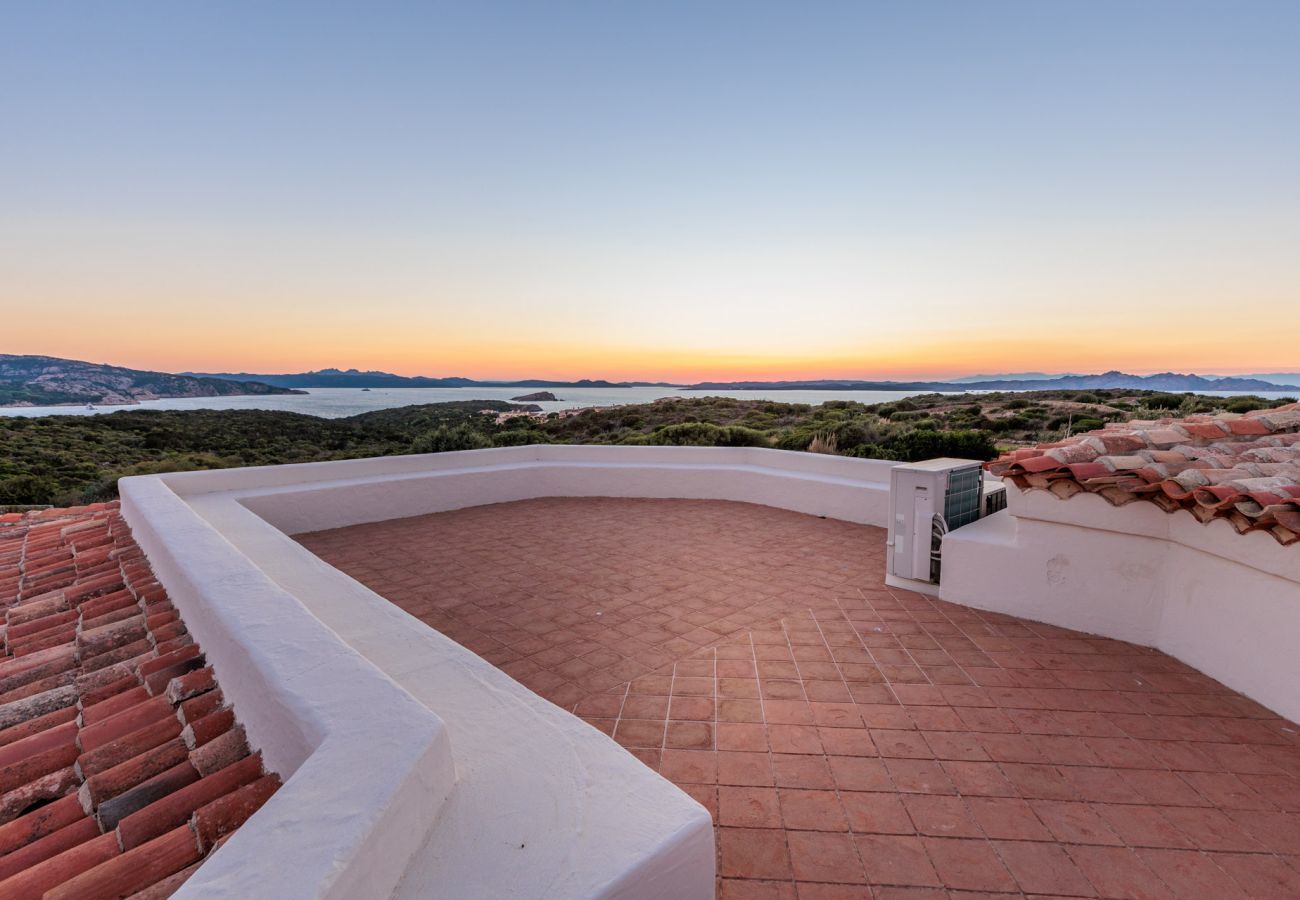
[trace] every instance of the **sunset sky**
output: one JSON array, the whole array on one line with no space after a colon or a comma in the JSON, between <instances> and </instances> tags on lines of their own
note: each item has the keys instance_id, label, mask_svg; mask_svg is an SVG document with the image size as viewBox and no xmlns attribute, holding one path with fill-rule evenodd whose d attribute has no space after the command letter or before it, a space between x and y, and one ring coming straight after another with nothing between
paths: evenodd
<instances>
[{"instance_id":1,"label":"sunset sky","mask_svg":"<svg viewBox=\"0 0 1300 900\"><path fill-rule=\"evenodd\" d=\"M162 370L285 372L339 365L436 376L673 379L942 376L1019 371L1300 371L1300 4L1283 2L513 3L24 3L0 11L0 352L49 354Z\"/></svg>"}]
</instances>

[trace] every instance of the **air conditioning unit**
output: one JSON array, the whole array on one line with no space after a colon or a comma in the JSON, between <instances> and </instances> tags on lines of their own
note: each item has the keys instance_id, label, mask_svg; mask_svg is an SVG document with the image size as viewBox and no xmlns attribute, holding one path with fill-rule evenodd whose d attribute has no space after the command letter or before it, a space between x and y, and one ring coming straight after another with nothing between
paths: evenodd
<instances>
[{"instance_id":1,"label":"air conditioning unit","mask_svg":"<svg viewBox=\"0 0 1300 900\"><path fill-rule=\"evenodd\" d=\"M985 476L984 487L983 516L987 516L1007 508L1007 493L1005 484L998 480L991 479L989 476Z\"/></svg>"},{"instance_id":2,"label":"air conditioning unit","mask_svg":"<svg viewBox=\"0 0 1300 900\"><path fill-rule=\"evenodd\" d=\"M940 545L943 535L1005 507L1005 488L997 482L990 483L987 496L982 462L973 460L941 458L922 462L898 465L891 469L890 512L885 583L895 586L913 588L938 585L941 573Z\"/></svg>"}]
</instances>

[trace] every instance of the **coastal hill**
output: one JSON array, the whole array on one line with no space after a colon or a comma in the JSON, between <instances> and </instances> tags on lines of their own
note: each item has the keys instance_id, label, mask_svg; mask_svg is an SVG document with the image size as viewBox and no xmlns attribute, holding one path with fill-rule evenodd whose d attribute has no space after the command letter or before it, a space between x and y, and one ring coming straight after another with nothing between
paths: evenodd
<instances>
[{"instance_id":1,"label":"coastal hill","mask_svg":"<svg viewBox=\"0 0 1300 900\"><path fill-rule=\"evenodd\" d=\"M587 379L564 381L535 379L488 381L457 377L404 376L380 371L341 370L336 368L327 368L322 370L291 374L211 373L184 373L193 377L242 381L249 380L282 387L303 388L335 387L340 388L451 388L471 387L502 388L528 387L539 388L594 388L661 387L676 386L665 382L615 382Z\"/></svg>"},{"instance_id":2,"label":"coastal hill","mask_svg":"<svg viewBox=\"0 0 1300 900\"><path fill-rule=\"evenodd\" d=\"M0 407L18 407L93 404L120 405L161 398L304 393L304 392L253 381L237 381L185 376L44 356L0 354Z\"/></svg>"},{"instance_id":3,"label":"coastal hill","mask_svg":"<svg viewBox=\"0 0 1300 900\"><path fill-rule=\"evenodd\" d=\"M1182 392L1231 391L1272 392L1294 390L1296 385L1277 384L1259 379L1238 377L1209 378L1191 374L1164 373L1143 376L1111 371L1098 375L1070 375L1041 379L1012 377L983 381L921 381L911 382L846 380L711 382L703 382L687 386L684 390L795 390L950 391L1015 390L1019 391L1116 389L1123 390L1149 390Z\"/></svg>"}]
</instances>

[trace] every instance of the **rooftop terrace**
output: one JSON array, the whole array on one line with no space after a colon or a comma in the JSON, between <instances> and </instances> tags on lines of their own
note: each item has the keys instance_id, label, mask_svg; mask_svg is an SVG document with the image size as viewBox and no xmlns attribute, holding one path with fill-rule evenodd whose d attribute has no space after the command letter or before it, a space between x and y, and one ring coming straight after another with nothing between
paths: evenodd
<instances>
[{"instance_id":1,"label":"rooftop terrace","mask_svg":"<svg viewBox=\"0 0 1300 900\"><path fill-rule=\"evenodd\" d=\"M986 894L1125 897L1288 897L1300 895L1300 727L1169 656L1149 648L965 607L883 585L885 534L880 528L767 507L726 501L559 497L476 507L297 535L302 545L608 735L704 805L715 819L720 897L971 897Z\"/></svg>"}]
</instances>

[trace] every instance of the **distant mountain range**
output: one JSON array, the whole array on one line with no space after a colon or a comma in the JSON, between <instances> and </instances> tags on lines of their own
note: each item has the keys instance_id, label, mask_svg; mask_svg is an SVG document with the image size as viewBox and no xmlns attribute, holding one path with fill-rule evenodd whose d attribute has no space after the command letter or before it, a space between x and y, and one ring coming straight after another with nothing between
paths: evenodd
<instances>
[{"instance_id":1,"label":"distant mountain range","mask_svg":"<svg viewBox=\"0 0 1300 900\"><path fill-rule=\"evenodd\" d=\"M978 381L917 381L911 382L846 380L706 382L685 386L686 390L698 391L715 390L816 390L928 391L1003 390L1054 390L1131 389L1184 392L1223 391L1271 392L1293 390L1296 386L1282 385L1258 379L1238 377L1210 378L1189 374L1165 373L1143 376L1111 371L1098 375L1066 375L1048 378L1026 378L1007 376Z\"/></svg>"},{"instance_id":2,"label":"distant mountain range","mask_svg":"<svg viewBox=\"0 0 1300 900\"><path fill-rule=\"evenodd\" d=\"M295 374L212 373L185 373L198 377L246 381L250 380L283 387L402 388L454 388L473 387L496 388L583 388L672 387L688 390L852 390L907 391L1123 389L1141 389L1171 391L1287 391L1300 387L1300 375L1295 375L1295 385L1281 384L1259 377L1215 377L1170 373L1142 376L1113 371L1099 375L1065 374L1061 375L1033 372L967 376L946 381L867 381L847 379L780 381L704 382L688 385L659 381L614 382L588 379L569 381L530 379L503 381L448 377L403 376L385 372L331 369Z\"/></svg>"},{"instance_id":3,"label":"distant mountain range","mask_svg":"<svg viewBox=\"0 0 1300 900\"><path fill-rule=\"evenodd\" d=\"M1060 373L1022 372L1016 373L980 374L951 379L952 383L962 384L975 382L994 381L1004 381L1047 380L1067 376L1076 376L1080 373Z\"/></svg>"},{"instance_id":4,"label":"distant mountain range","mask_svg":"<svg viewBox=\"0 0 1300 900\"><path fill-rule=\"evenodd\" d=\"M487 381L458 377L403 376L379 371L341 370L334 367L315 371L293 374L205 373L184 373L194 377L235 381L254 381L282 387L302 388L323 387L348 388L453 388L470 387L503 388L529 387L542 388L593 388L668 387L677 386L662 382L615 382L587 379L567 381L532 379L501 381Z\"/></svg>"},{"instance_id":5,"label":"distant mountain range","mask_svg":"<svg viewBox=\"0 0 1300 900\"><path fill-rule=\"evenodd\" d=\"M1284 385L1290 387L1300 387L1300 372L1292 372L1290 373L1268 373L1244 375L1240 377L1254 378Z\"/></svg>"},{"instance_id":6,"label":"distant mountain range","mask_svg":"<svg viewBox=\"0 0 1300 900\"><path fill-rule=\"evenodd\" d=\"M960 384L968 384L978 382L1007 381L1027 381L1050 380L1065 377L1088 377L1078 373L1058 373L1025 372L1019 373L982 374L950 379L951 383ZM1200 377L1210 380L1216 380L1224 378L1253 379L1272 383L1287 389L1300 387L1300 371L1289 373L1255 373L1226 376L1215 374L1206 374Z\"/></svg>"},{"instance_id":7,"label":"distant mountain range","mask_svg":"<svg viewBox=\"0 0 1300 900\"><path fill-rule=\"evenodd\" d=\"M149 371L43 356L27 356L0 354L0 407L14 407L93 404L109 405L132 404L145 400L176 397L206 397L238 395L291 394L303 392L252 381L214 379Z\"/></svg>"},{"instance_id":8,"label":"distant mountain range","mask_svg":"<svg viewBox=\"0 0 1300 900\"><path fill-rule=\"evenodd\" d=\"M1239 392L1288 392L1300 390L1300 373L1278 373L1267 376L1218 377L1171 373L1142 376L1113 371L1097 375L1026 373L968 377L946 381L870 381L850 379L776 381L703 382L690 385L640 381L616 382L588 379L570 381L535 379L492 381L455 377L408 377L385 372L331 369L293 374L209 373L168 374L45 356L0 355L0 407L87 404L130 404L160 398L304 393L311 388L599 388L672 387L690 391L731 390L899 391L926 392L1125 389L1182 392L1228 391Z\"/></svg>"}]
</instances>

